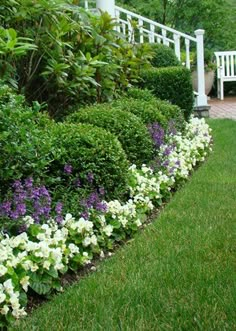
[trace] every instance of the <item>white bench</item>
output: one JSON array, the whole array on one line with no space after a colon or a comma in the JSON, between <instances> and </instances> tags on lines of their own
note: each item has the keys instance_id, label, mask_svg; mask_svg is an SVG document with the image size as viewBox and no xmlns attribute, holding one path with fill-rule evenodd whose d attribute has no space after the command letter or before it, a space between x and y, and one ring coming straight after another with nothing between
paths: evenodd
<instances>
[{"instance_id":1,"label":"white bench","mask_svg":"<svg viewBox=\"0 0 236 331\"><path fill-rule=\"evenodd\" d=\"M224 83L227 82L236 81L236 51L224 51L222 52L215 52L216 59L217 63L217 95L222 101L224 98Z\"/></svg>"}]
</instances>

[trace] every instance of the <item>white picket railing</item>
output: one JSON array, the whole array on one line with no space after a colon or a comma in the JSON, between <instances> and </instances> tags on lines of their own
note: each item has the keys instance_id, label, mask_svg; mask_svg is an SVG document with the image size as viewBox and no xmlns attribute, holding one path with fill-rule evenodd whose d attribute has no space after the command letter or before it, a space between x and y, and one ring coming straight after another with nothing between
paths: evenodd
<instances>
[{"instance_id":1,"label":"white picket railing","mask_svg":"<svg viewBox=\"0 0 236 331\"><path fill-rule=\"evenodd\" d=\"M123 34L130 43L142 43L146 42L151 43L163 43L163 44L173 48L178 59L181 60L181 52L183 49L185 56L185 66L190 69L191 65L190 58L190 53L191 47L197 51L197 65L198 87L198 91L195 92L196 98L196 106L201 107L207 107L207 97L205 94L204 61L204 43L203 38L204 34L204 30L195 30L195 37L186 34L156 22L130 11L115 5L115 0L84 0L85 8L90 10L96 8L104 11L108 11L111 15L117 19L117 31Z\"/></svg>"}]
</instances>

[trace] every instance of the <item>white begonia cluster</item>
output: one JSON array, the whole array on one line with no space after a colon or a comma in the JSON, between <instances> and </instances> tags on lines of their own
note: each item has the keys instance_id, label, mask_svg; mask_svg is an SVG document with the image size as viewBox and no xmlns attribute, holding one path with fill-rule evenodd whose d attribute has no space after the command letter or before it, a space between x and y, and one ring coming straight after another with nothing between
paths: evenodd
<instances>
[{"instance_id":1,"label":"white begonia cluster","mask_svg":"<svg viewBox=\"0 0 236 331\"><path fill-rule=\"evenodd\" d=\"M211 130L207 124L206 124L204 119L200 119L192 117L189 122L186 126L184 134L178 133L175 135L170 136L168 144L162 145L160 148L159 156L164 165L166 160L165 170L167 175L174 177L177 179L182 178L184 179L188 177L190 172L197 163L204 161L208 153L211 149L210 142L211 144ZM165 152L169 149L169 153Z\"/></svg>"},{"instance_id":2,"label":"white begonia cluster","mask_svg":"<svg viewBox=\"0 0 236 331\"><path fill-rule=\"evenodd\" d=\"M23 316L27 313L20 305L20 289L27 292L30 282L28 272L46 271L51 268L60 271L76 256L80 255L82 263L89 263L91 249L95 246L99 246L93 222L80 218L77 222L71 214L67 214L60 227L52 219L41 226L36 226L32 217L26 216L24 220L30 232L31 226L39 229L31 241L28 234L23 233L13 237L5 235L0 235L0 316L11 314L16 318ZM211 137L209 128L205 121L193 117L186 126L185 134L178 134L169 138L169 143L160 147L160 157L163 162L167 161L165 170L154 173L152 169L144 165L139 169L134 165L129 168L130 175L134 184L130 185L130 199L122 205L118 200L104 202L107 206L106 215L97 215L100 226L99 232L104 236L110 238L115 230L115 226L108 223L113 221L118 222L123 231L133 228L133 224L139 228L142 224L140 217L140 210L148 211L153 208L153 202L161 198L164 191L170 191L177 179L187 177L193 166L204 160L210 148ZM12 271L17 268L22 268L22 275L17 284L13 282ZM81 242L81 248L75 243ZM100 257L105 256L102 250ZM7 273L10 267L11 272ZM32 261L37 259L37 263Z\"/></svg>"},{"instance_id":3,"label":"white begonia cluster","mask_svg":"<svg viewBox=\"0 0 236 331\"><path fill-rule=\"evenodd\" d=\"M80 218L77 222L69 213L65 218L63 227L59 228L57 224L52 220L45 224L38 226L39 231L35 236L35 241L30 240L28 235L25 232L13 237L7 235L1 236L0 247L0 277L5 278L10 277L2 284L0 284L0 314L4 315L10 313L16 318L26 315L25 314L24 308L20 307L19 300L19 293L11 283L10 274L8 274L8 268L17 268L19 265L25 273L25 276L20 279L18 284L26 293L30 284L30 279L26 272L35 272L38 270L48 270L52 267L56 270L61 271L75 255L80 254L79 247L73 243L68 241L70 237L70 230L75 230L80 234L83 241L82 243L85 248L91 245L97 246L97 238L93 232L93 223ZM82 260L85 264L91 261L87 252L82 252L83 259ZM32 261L33 257L38 258L36 263Z\"/></svg>"}]
</instances>

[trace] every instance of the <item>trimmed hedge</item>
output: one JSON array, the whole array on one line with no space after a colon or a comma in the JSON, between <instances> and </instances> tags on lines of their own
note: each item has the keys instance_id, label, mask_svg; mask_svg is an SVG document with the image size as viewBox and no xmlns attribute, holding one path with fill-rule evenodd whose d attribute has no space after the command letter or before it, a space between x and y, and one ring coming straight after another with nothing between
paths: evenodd
<instances>
[{"instance_id":1,"label":"trimmed hedge","mask_svg":"<svg viewBox=\"0 0 236 331\"><path fill-rule=\"evenodd\" d=\"M23 96L17 95L6 85L2 85L0 88L0 155L0 190L3 194L7 190L10 183L14 180L34 175L35 178L44 176L47 170L48 165L52 160L52 155L53 145L48 132L53 124L53 121L50 120L47 115L39 113L38 110L39 106L35 105L33 108L27 107Z\"/></svg>"},{"instance_id":2,"label":"trimmed hedge","mask_svg":"<svg viewBox=\"0 0 236 331\"><path fill-rule=\"evenodd\" d=\"M184 118L182 110L178 106L174 105L167 101L156 98L151 92L150 90L146 89L134 88L130 88L126 94L131 97L130 102L130 108L129 110L142 118L145 123L148 124L155 122L158 122L164 126L171 120L174 120L176 124L176 128L182 130L184 123ZM162 122L158 120L158 116L164 116L165 120ZM120 99L121 106L124 100L124 104L126 107L127 100L125 99ZM142 107L143 101L149 101L145 103L145 107L143 107L144 111L142 111ZM117 101L112 104L115 105L120 103ZM134 103L132 99L136 99L137 103ZM140 114L137 113L140 111ZM154 115L152 114L154 111Z\"/></svg>"},{"instance_id":3,"label":"trimmed hedge","mask_svg":"<svg viewBox=\"0 0 236 331\"><path fill-rule=\"evenodd\" d=\"M103 187L105 190L105 197L108 198L121 197L127 192L127 178L129 162L128 161L120 143L115 135L101 128L86 124L57 123L52 129L51 134L52 140L55 147L54 159L49 168L50 177L57 178L61 173L65 164L70 164L73 168L73 172L78 174L80 180L86 184L88 173L92 173L94 178L93 185L96 187Z\"/></svg>"},{"instance_id":4,"label":"trimmed hedge","mask_svg":"<svg viewBox=\"0 0 236 331\"><path fill-rule=\"evenodd\" d=\"M89 107L83 109L71 115L66 120L73 123L79 122L84 123L89 123L106 129L115 134L118 138L121 143L129 161L138 165L142 165L144 163L148 163L152 159L153 153L153 144L149 134L145 126L142 122L140 118L128 112L117 109L105 109L105 107L111 107L108 103L103 109L103 105L98 106L96 105Z\"/></svg>"},{"instance_id":5,"label":"trimmed hedge","mask_svg":"<svg viewBox=\"0 0 236 331\"><path fill-rule=\"evenodd\" d=\"M193 110L193 104L194 100L192 83L191 78L191 71L184 67L169 67L167 68L153 68L141 71L141 79L139 83L140 87L151 89L155 95L157 97L163 100L167 100L174 104L178 106L182 109L184 113L185 119L188 119Z\"/></svg>"},{"instance_id":6,"label":"trimmed hedge","mask_svg":"<svg viewBox=\"0 0 236 331\"><path fill-rule=\"evenodd\" d=\"M151 101L147 101L140 99L127 98L123 98L117 100L112 103L112 107L120 110L130 112L137 116L141 119L143 123L147 125L151 123L157 122L163 126L164 128L167 124L167 120L166 118L158 107L158 103L155 100Z\"/></svg>"},{"instance_id":7,"label":"trimmed hedge","mask_svg":"<svg viewBox=\"0 0 236 331\"><path fill-rule=\"evenodd\" d=\"M0 162L0 195L4 196L11 185L16 179L24 179L28 177L33 176L35 180L40 179L48 187L54 191L57 190L57 185L65 185L64 193L66 193L66 187L67 183L62 184L60 180L65 165L69 164L73 166L74 172L78 174L80 180L87 179L88 173L93 173L94 179L94 186L100 187L104 187L107 198L122 197L127 188L127 174L129 163L120 143L116 137L110 133L100 128L89 125L81 125L57 124L47 116L38 112L40 106L32 108L27 107L23 96L14 94L6 85L0 86L0 151L1 155Z\"/></svg>"},{"instance_id":8,"label":"trimmed hedge","mask_svg":"<svg viewBox=\"0 0 236 331\"><path fill-rule=\"evenodd\" d=\"M150 62L153 66L154 67L158 68L162 67L179 66L181 65L180 61L178 59L175 54L174 50L167 46L162 44L154 43L156 44L151 44L152 50L154 55L153 56Z\"/></svg>"},{"instance_id":9,"label":"trimmed hedge","mask_svg":"<svg viewBox=\"0 0 236 331\"><path fill-rule=\"evenodd\" d=\"M156 98L154 94L153 94L151 90L145 88L143 89L138 88L134 87L132 87L128 89L125 94L126 96L131 98L140 100L151 101L156 100Z\"/></svg>"}]
</instances>

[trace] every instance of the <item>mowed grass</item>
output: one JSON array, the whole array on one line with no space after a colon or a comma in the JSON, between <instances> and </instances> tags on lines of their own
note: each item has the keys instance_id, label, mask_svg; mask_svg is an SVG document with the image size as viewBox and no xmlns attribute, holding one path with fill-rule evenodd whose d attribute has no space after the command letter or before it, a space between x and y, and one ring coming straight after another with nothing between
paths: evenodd
<instances>
[{"instance_id":1,"label":"mowed grass","mask_svg":"<svg viewBox=\"0 0 236 331\"><path fill-rule=\"evenodd\" d=\"M164 330L198 330L211 331L236 330L236 287L236 260L235 256L236 230L236 121L224 120L209 120L209 124L213 128L214 150L208 160L194 173L189 181L173 198L155 222L137 235L134 241L118 250L113 257L101 263L97 271L69 288L35 311L13 330L66 330L70 331L79 330L97 331L130 330Z\"/></svg>"}]
</instances>

